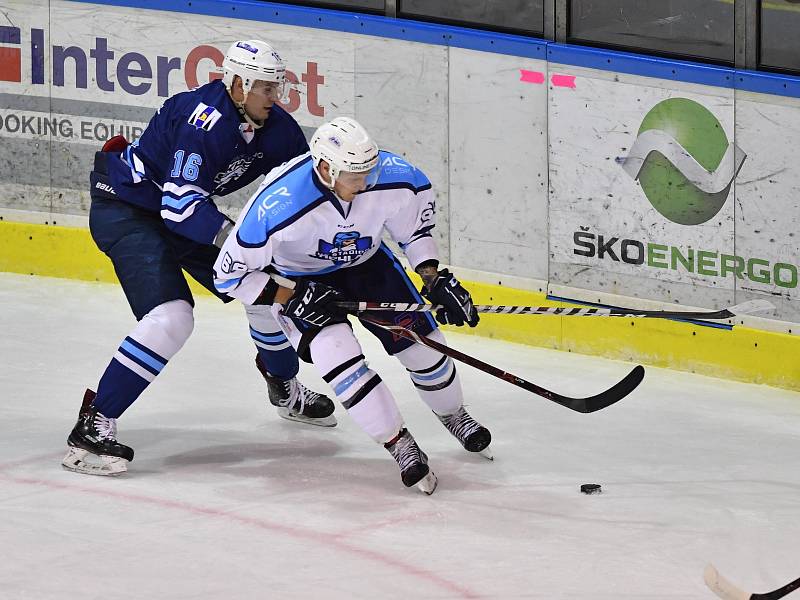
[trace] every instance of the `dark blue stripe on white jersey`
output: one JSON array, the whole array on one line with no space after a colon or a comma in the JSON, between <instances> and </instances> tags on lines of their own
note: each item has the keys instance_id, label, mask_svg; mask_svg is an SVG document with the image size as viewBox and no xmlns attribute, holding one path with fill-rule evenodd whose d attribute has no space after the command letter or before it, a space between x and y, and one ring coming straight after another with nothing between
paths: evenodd
<instances>
[{"instance_id":1,"label":"dark blue stripe on white jersey","mask_svg":"<svg viewBox=\"0 0 800 600\"><path fill-rule=\"evenodd\" d=\"M363 193L367 193L375 191L398 189L408 189L415 193L415 194L432 188L431 183L424 184L418 187L413 184L414 183L403 181L394 182L379 183Z\"/></svg>"}]
</instances>

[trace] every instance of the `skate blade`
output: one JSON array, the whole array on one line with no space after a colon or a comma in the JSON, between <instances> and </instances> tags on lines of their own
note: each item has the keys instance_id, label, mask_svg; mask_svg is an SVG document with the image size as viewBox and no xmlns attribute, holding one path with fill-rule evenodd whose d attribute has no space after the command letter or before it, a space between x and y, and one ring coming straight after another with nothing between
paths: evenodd
<instances>
[{"instance_id":1,"label":"skate blade","mask_svg":"<svg viewBox=\"0 0 800 600\"><path fill-rule=\"evenodd\" d=\"M431 495L436 490L438 483L438 479L434 473L431 470L427 475L416 484L419 489L427 495Z\"/></svg>"},{"instance_id":2,"label":"skate blade","mask_svg":"<svg viewBox=\"0 0 800 600\"><path fill-rule=\"evenodd\" d=\"M64 469L73 472L90 475L105 476L117 476L126 472L128 461L123 458L119 457L104 455L95 455L84 449L74 447L70 447L61 464ZM100 462L91 462L84 460L87 456L92 456Z\"/></svg>"},{"instance_id":3,"label":"skate blade","mask_svg":"<svg viewBox=\"0 0 800 600\"><path fill-rule=\"evenodd\" d=\"M334 415L329 415L328 417L318 418L312 418L292 412L286 407L277 407L278 416L287 420L302 423L324 427L333 427L337 425L337 421Z\"/></svg>"}]
</instances>

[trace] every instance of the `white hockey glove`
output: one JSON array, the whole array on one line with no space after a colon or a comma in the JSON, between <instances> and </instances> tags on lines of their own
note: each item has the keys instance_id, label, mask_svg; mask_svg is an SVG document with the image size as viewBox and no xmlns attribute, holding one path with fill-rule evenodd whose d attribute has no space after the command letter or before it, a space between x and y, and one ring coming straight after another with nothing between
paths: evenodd
<instances>
[{"instance_id":1,"label":"white hockey glove","mask_svg":"<svg viewBox=\"0 0 800 600\"><path fill-rule=\"evenodd\" d=\"M436 320L442 324L450 324L462 327L466 322L470 327L475 327L479 321L479 315L474 307L470 293L464 288L455 276L450 273L448 269L439 270L435 279L427 283L421 290L421 294L433 304L441 305L444 307L436 312Z\"/></svg>"},{"instance_id":2,"label":"white hockey glove","mask_svg":"<svg viewBox=\"0 0 800 600\"><path fill-rule=\"evenodd\" d=\"M306 280L301 280L296 283L293 296L285 304L283 310L284 315L301 320L317 327L346 322L348 313L335 307L334 302L345 300L344 295L339 291L326 285Z\"/></svg>"}]
</instances>

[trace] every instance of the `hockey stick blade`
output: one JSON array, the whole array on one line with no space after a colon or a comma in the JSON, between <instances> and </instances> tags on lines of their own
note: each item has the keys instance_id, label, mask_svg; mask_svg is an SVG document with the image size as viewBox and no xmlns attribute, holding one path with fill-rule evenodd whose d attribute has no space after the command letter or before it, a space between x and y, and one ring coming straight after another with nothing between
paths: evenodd
<instances>
[{"instance_id":1,"label":"hockey stick blade","mask_svg":"<svg viewBox=\"0 0 800 600\"><path fill-rule=\"evenodd\" d=\"M782 587L767 593L748 593L742 590L721 575L713 565L710 564L706 566L704 573L704 579L707 586L718 596L724 600L777 600L800 588L800 578L797 579Z\"/></svg>"},{"instance_id":2,"label":"hockey stick blade","mask_svg":"<svg viewBox=\"0 0 800 600\"><path fill-rule=\"evenodd\" d=\"M638 365L620 381L610 388L599 394L586 398L575 398L562 395L537 385L517 376L450 347L430 339L404 327L388 323L367 315L360 315L362 320L373 324L408 340L428 346L445 355L556 403L577 412L584 413L592 413L605 408L617 402L629 394L640 384L643 379L645 371L642 366Z\"/></svg>"},{"instance_id":3,"label":"hockey stick blade","mask_svg":"<svg viewBox=\"0 0 800 600\"><path fill-rule=\"evenodd\" d=\"M622 308L589 308L540 306L474 305L478 313L502 314L549 315L568 316L648 318L703 320L723 320L735 317L775 309L774 305L767 300L757 299L738 304L724 309L705 311L659 311ZM336 302L336 307L349 312L360 313L374 311L401 312L434 312L442 308L441 306L422 303L364 302Z\"/></svg>"}]
</instances>

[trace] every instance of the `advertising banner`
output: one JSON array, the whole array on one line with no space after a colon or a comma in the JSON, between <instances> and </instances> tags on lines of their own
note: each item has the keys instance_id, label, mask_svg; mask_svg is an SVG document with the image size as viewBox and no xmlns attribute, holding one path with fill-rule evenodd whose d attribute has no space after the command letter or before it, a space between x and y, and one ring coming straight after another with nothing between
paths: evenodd
<instances>
[{"instance_id":1,"label":"advertising banner","mask_svg":"<svg viewBox=\"0 0 800 600\"><path fill-rule=\"evenodd\" d=\"M347 34L310 35L308 29L233 19L67 2L36 2L11 0L3 5L8 24L0 27L0 49L4 56L0 77L0 160L3 183L17 184L16 193L7 187L1 202L14 208L85 214L89 195L85 191L92 154L110 137L119 133L132 140L138 137L155 111L168 97L221 77L221 66L225 51L235 39L266 38L281 54L288 66L287 78L293 85L284 106L308 132L332 116L354 116L354 43ZM109 28L110 23L125 24Z\"/></svg>"},{"instance_id":2,"label":"advertising banner","mask_svg":"<svg viewBox=\"0 0 800 600\"><path fill-rule=\"evenodd\" d=\"M742 263L736 252L734 231L736 206L734 180L751 153L745 140L734 139L734 92L729 89L555 65L550 65L551 72L570 79L570 86L555 86L550 95L550 247L552 255L550 281L563 285L689 305L708 306L732 304Z\"/></svg>"}]
</instances>

